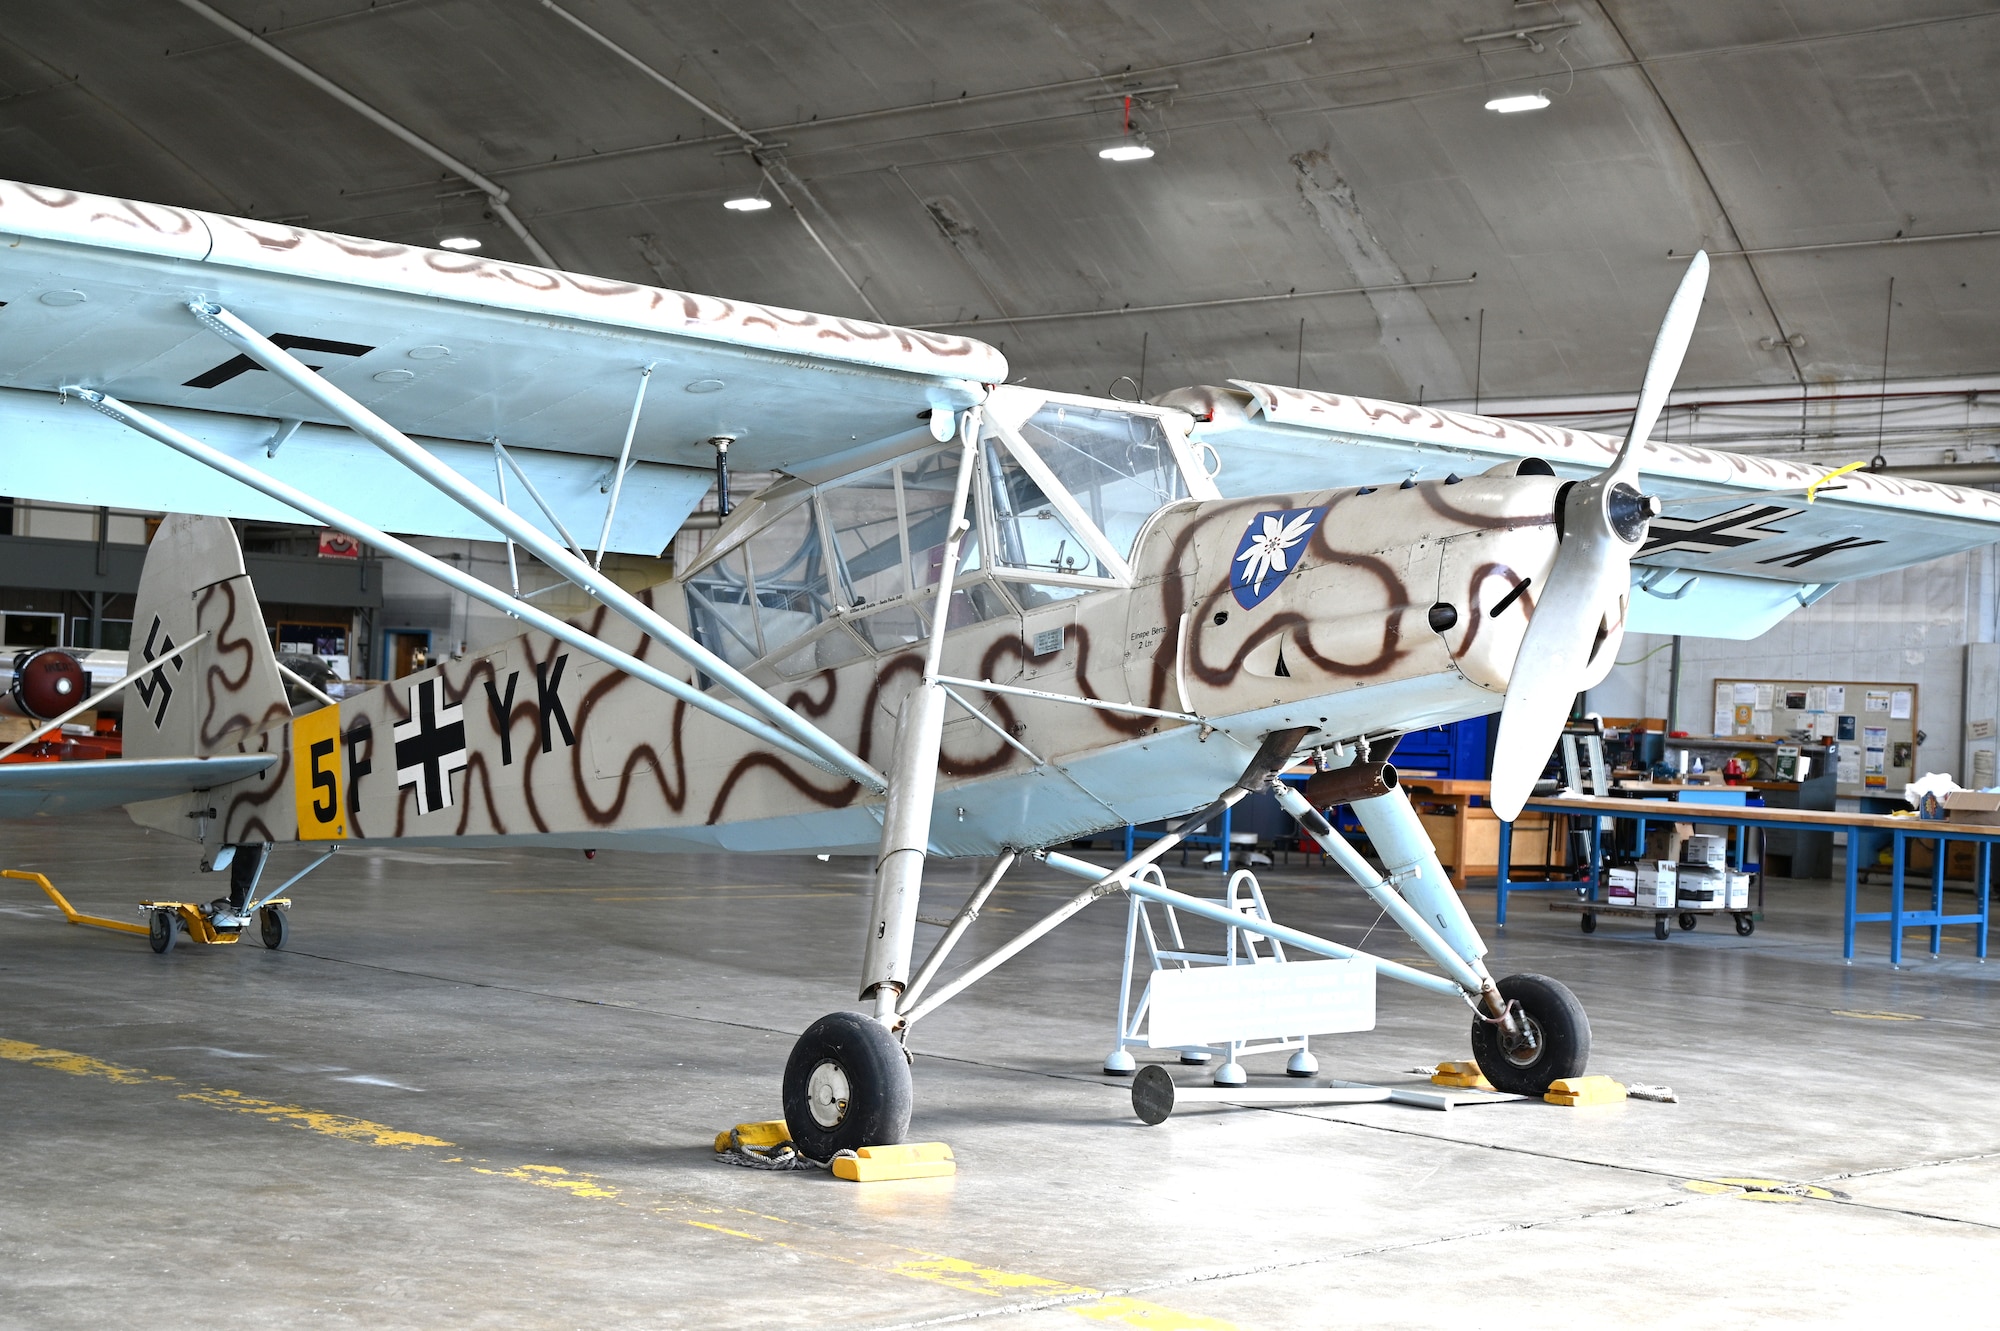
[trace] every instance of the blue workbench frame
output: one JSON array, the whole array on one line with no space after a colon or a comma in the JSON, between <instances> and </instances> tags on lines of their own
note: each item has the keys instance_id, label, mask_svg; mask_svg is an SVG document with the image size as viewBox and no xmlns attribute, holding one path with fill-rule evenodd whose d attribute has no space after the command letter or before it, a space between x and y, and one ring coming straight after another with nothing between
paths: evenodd
<instances>
[{"instance_id":1,"label":"blue workbench frame","mask_svg":"<svg viewBox=\"0 0 2000 1331\"><path fill-rule=\"evenodd\" d=\"M1835 813L1830 821L1814 825L1816 829L1848 831L1850 852L1858 841L1857 833L1888 834L1893 845L1890 878L1892 908L1887 912L1858 912L1859 855L1846 854L1843 958L1853 960L1857 925L1867 923L1890 924L1890 962L1901 967L1905 929L1928 928L1932 957L1940 955L1944 927L1961 923L1978 925L1976 952L1982 962L1987 958L1990 923L1992 848L2000 839L2000 825L1982 831L1934 820L1906 819L1896 828L1840 823ZM1735 827L1741 865L1745 837L1751 827L1799 831L1799 823L1766 816L1764 810L1699 802L1690 804L1661 801L1663 811L1657 816L1593 809L1572 800L1529 801L1527 810L1591 819L1591 862L1588 882L1516 883L1509 881L1512 824L1501 823L1496 924L1506 924L1509 892L1587 889L1588 900L1597 901L1602 865L1601 818L1635 821L1639 846L1643 846L1649 821L1692 822ZM1947 914L1944 906L1946 842L1967 841L1977 846L1974 882L1976 913ZM1929 909L1905 909L1907 846L1912 839L1936 842Z\"/></svg>"}]
</instances>

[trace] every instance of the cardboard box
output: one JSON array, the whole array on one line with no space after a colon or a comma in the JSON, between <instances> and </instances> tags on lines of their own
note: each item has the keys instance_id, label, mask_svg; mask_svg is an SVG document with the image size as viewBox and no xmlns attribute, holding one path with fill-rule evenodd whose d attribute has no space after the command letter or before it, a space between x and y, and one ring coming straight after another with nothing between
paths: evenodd
<instances>
[{"instance_id":1,"label":"cardboard box","mask_svg":"<svg viewBox=\"0 0 2000 1331\"><path fill-rule=\"evenodd\" d=\"M1637 905L1641 908L1658 909L1673 909L1676 903L1676 890L1677 870L1672 860L1660 860L1638 869L1636 876Z\"/></svg>"},{"instance_id":2,"label":"cardboard box","mask_svg":"<svg viewBox=\"0 0 2000 1331\"><path fill-rule=\"evenodd\" d=\"M2000 825L2000 793L1991 794L1977 791L1961 790L1947 793L1943 799L1949 821L1979 824Z\"/></svg>"},{"instance_id":3,"label":"cardboard box","mask_svg":"<svg viewBox=\"0 0 2000 1331\"><path fill-rule=\"evenodd\" d=\"M1688 836L1680 848L1679 862L1685 865L1701 866L1718 871L1726 871L1728 842L1726 837L1710 834L1695 834Z\"/></svg>"},{"instance_id":4,"label":"cardboard box","mask_svg":"<svg viewBox=\"0 0 2000 1331\"><path fill-rule=\"evenodd\" d=\"M1722 907L1726 900L1727 890L1726 871L1684 863L1677 868L1676 903L1679 907L1694 909L1710 909Z\"/></svg>"},{"instance_id":5,"label":"cardboard box","mask_svg":"<svg viewBox=\"0 0 2000 1331\"><path fill-rule=\"evenodd\" d=\"M1727 875L1727 910L1748 910L1750 906L1751 878L1749 874L1731 871Z\"/></svg>"},{"instance_id":6,"label":"cardboard box","mask_svg":"<svg viewBox=\"0 0 2000 1331\"><path fill-rule=\"evenodd\" d=\"M1629 907L1636 905L1637 871L1630 867L1612 867L1605 870L1605 896L1609 904Z\"/></svg>"}]
</instances>

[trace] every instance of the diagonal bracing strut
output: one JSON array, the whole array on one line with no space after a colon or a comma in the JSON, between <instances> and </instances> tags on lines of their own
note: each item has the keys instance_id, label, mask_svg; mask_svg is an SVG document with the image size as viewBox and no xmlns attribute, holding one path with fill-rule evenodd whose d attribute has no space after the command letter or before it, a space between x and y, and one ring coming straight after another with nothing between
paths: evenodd
<instances>
[{"instance_id":1,"label":"diagonal bracing strut","mask_svg":"<svg viewBox=\"0 0 2000 1331\"><path fill-rule=\"evenodd\" d=\"M789 709L777 698L588 563L479 489L344 391L335 386L219 304L190 300L188 309L205 326L467 509L538 556L543 562L731 692L750 711L862 787L878 793L888 790L888 779L830 736Z\"/></svg>"},{"instance_id":2,"label":"diagonal bracing strut","mask_svg":"<svg viewBox=\"0 0 2000 1331\"><path fill-rule=\"evenodd\" d=\"M112 397L88 389L69 387L62 392L81 399L103 414L330 527L336 528L539 630L777 748L825 770L832 770L821 756L759 720L520 599L511 596L333 506L324 503Z\"/></svg>"}]
</instances>

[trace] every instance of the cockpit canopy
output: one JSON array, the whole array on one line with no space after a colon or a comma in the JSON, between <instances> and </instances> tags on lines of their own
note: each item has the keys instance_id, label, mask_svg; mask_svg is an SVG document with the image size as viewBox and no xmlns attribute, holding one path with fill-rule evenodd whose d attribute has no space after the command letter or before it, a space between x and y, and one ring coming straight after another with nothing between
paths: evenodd
<instances>
[{"instance_id":1,"label":"cockpit canopy","mask_svg":"<svg viewBox=\"0 0 2000 1331\"><path fill-rule=\"evenodd\" d=\"M790 478L758 494L682 578L696 636L739 668L764 663L782 677L799 677L867 655L900 649L927 637L938 619L935 604L961 451L958 441L938 445L926 431L913 431L904 452L816 485ZM1182 414L1139 404L1112 404L1002 388L988 405L975 467L974 526L963 542L945 629L1006 617L1095 589L1131 585L1130 558L1144 523L1168 503L1216 494L1207 474L1193 464Z\"/></svg>"}]
</instances>

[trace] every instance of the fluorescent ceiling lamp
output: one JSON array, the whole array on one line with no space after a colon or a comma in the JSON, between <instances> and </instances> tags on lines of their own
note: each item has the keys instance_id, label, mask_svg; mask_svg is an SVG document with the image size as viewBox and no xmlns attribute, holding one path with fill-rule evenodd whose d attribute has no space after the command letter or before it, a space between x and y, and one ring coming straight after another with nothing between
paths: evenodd
<instances>
[{"instance_id":1,"label":"fluorescent ceiling lamp","mask_svg":"<svg viewBox=\"0 0 2000 1331\"><path fill-rule=\"evenodd\" d=\"M766 210L772 206L770 201L760 197L750 196L726 200L723 206L727 209L739 212L752 212Z\"/></svg>"},{"instance_id":2,"label":"fluorescent ceiling lamp","mask_svg":"<svg viewBox=\"0 0 2000 1331\"><path fill-rule=\"evenodd\" d=\"M1501 113L1513 113L1543 109L1550 105L1550 100L1545 94L1537 93L1514 95L1497 97L1484 103L1485 109Z\"/></svg>"},{"instance_id":3,"label":"fluorescent ceiling lamp","mask_svg":"<svg viewBox=\"0 0 2000 1331\"><path fill-rule=\"evenodd\" d=\"M440 239L438 243L441 247L453 251L466 252L481 249L482 242L475 238L464 236L448 236Z\"/></svg>"},{"instance_id":4,"label":"fluorescent ceiling lamp","mask_svg":"<svg viewBox=\"0 0 2000 1331\"><path fill-rule=\"evenodd\" d=\"M1101 150L1098 155L1103 159L1117 162L1140 161L1152 158L1155 154L1154 150L1141 141L1124 141Z\"/></svg>"}]
</instances>

